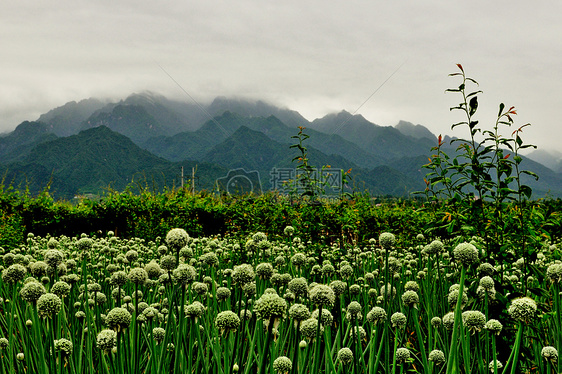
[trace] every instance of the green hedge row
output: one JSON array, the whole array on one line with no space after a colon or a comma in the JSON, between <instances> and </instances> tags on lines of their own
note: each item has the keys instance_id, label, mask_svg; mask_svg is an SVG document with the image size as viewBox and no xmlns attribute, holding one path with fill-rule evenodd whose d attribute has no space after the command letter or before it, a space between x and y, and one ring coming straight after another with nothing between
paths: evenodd
<instances>
[{"instance_id":1,"label":"green hedge row","mask_svg":"<svg viewBox=\"0 0 562 374\"><path fill-rule=\"evenodd\" d=\"M414 234L423 231L428 223L427 216L415 213L416 203L405 201L388 202L377 206L370 196L362 195L352 199L329 203L314 205L288 200L283 196L272 194L239 197L225 196L219 197L204 193L193 195L184 190L177 190L160 193L143 192L136 194L129 191L121 192L110 192L99 201L85 199L76 204L63 201L55 201L45 192L36 197L31 197L13 190L0 189L0 246L8 247L20 244L29 232L42 236L49 234L73 236L83 233L91 234L110 231L121 237L138 237L150 240L164 236L170 228L182 227L191 235L196 236L235 233L242 234L259 231L272 235L281 235L288 224L294 226L299 234L307 239L318 239L323 236L330 239L341 239L347 242L364 240L378 235L382 231L402 232L406 228Z\"/></svg>"},{"instance_id":2,"label":"green hedge row","mask_svg":"<svg viewBox=\"0 0 562 374\"><path fill-rule=\"evenodd\" d=\"M360 243L370 238L376 238L382 231L389 231L414 238L417 234L431 232L431 236L443 237L457 235L461 230L446 229L444 220L448 217L447 206L426 209L423 202L414 200L381 200L365 194L344 200L324 204L312 205L297 201L288 201L285 197L272 193L256 196L217 196L203 192L194 195L185 190L172 190L160 193L145 191L134 193L129 190L122 192L110 191L99 201L85 199L76 204L63 201L56 201L46 192L34 197L0 186L0 246L7 248L21 244L29 232L42 236L49 234L54 236L104 233L111 231L123 238L136 237L152 240L159 236L163 237L171 228L182 227L192 236L205 236L234 233L241 235L261 231L271 235L282 235L286 225L292 225L303 239L316 241L323 238L330 241L341 240L347 243ZM561 221L562 202L558 200L536 202L545 219L541 229L547 238L554 240L562 236Z\"/></svg>"}]
</instances>

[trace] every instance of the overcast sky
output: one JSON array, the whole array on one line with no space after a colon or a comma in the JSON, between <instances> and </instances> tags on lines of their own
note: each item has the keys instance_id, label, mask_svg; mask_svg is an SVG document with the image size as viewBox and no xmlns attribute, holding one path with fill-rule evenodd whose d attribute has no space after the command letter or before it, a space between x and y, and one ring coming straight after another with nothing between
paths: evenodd
<instances>
[{"instance_id":1,"label":"overcast sky","mask_svg":"<svg viewBox=\"0 0 562 374\"><path fill-rule=\"evenodd\" d=\"M296 110L310 120L342 109L354 113L374 91L381 87L357 112L376 124L395 125L400 119L427 126L434 134L465 135L461 130L450 131L450 124L462 120L461 112L450 112L449 107L458 103L460 97L443 91L460 83L447 75L457 70L455 63L462 63L468 75L478 80L482 91L478 120L484 125L493 125L500 101L517 108L516 127L531 121L532 127L524 132L524 141L537 143L542 148L558 148L562 133L558 112L562 107L562 97L559 93L562 80L562 0L522 1L434 1L366 1L241 0L233 1L137 0L55 1L22 1L3 2L0 9L0 132L11 130L24 120L36 120L40 114L69 101L95 97L123 98L133 92L152 90L170 97L190 100L162 70L160 65L188 92L199 101L207 101L219 95L261 99Z\"/></svg>"}]
</instances>

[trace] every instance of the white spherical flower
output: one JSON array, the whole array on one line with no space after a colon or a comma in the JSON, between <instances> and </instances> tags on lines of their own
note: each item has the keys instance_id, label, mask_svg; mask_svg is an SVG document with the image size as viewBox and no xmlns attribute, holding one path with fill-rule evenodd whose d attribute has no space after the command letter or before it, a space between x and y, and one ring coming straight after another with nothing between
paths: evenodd
<instances>
[{"instance_id":1,"label":"white spherical flower","mask_svg":"<svg viewBox=\"0 0 562 374\"><path fill-rule=\"evenodd\" d=\"M322 335L324 331L324 327L322 325L317 319L313 318L309 318L301 323L300 330L300 331L304 336L310 340L316 338L318 327L320 324L319 330L319 334Z\"/></svg>"},{"instance_id":2,"label":"white spherical flower","mask_svg":"<svg viewBox=\"0 0 562 374\"><path fill-rule=\"evenodd\" d=\"M501 332L503 328L503 326L500 321L499 321L495 319L491 319L487 321L484 327L486 329L496 335L499 335Z\"/></svg>"},{"instance_id":3,"label":"white spherical flower","mask_svg":"<svg viewBox=\"0 0 562 374\"><path fill-rule=\"evenodd\" d=\"M189 236L185 230L180 228L175 228L170 230L167 234L166 239L166 243L167 247L174 251L178 251L189 243Z\"/></svg>"},{"instance_id":4,"label":"white spherical flower","mask_svg":"<svg viewBox=\"0 0 562 374\"><path fill-rule=\"evenodd\" d=\"M410 351L406 348L398 348L395 355L396 359L397 362L400 363L400 364L410 360Z\"/></svg>"},{"instance_id":5,"label":"white spherical flower","mask_svg":"<svg viewBox=\"0 0 562 374\"><path fill-rule=\"evenodd\" d=\"M555 364L558 360L558 353L557 349L551 346L544 346L541 351L541 355L545 360L550 361Z\"/></svg>"},{"instance_id":6,"label":"white spherical flower","mask_svg":"<svg viewBox=\"0 0 562 374\"><path fill-rule=\"evenodd\" d=\"M486 322L486 318L484 314L479 311L471 310L470 311L466 311L462 313L462 318L464 326L470 330L472 334L479 332L484 328Z\"/></svg>"},{"instance_id":7,"label":"white spherical flower","mask_svg":"<svg viewBox=\"0 0 562 374\"><path fill-rule=\"evenodd\" d=\"M347 365L353 362L353 353L350 348L344 347L339 350L337 356L338 359L342 364Z\"/></svg>"},{"instance_id":8,"label":"white spherical flower","mask_svg":"<svg viewBox=\"0 0 562 374\"><path fill-rule=\"evenodd\" d=\"M417 309L417 305L419 302L419 297L416 291L408 290L407 292L406 290L402 296L402 301L405 305L409 307L413 307Z\"/></svg>"},{"instance_id":9,"label":"white spherical flower","mask_svg":"<svg viewBox=\"0 0 562 374\"><path fill-rule=\"evenodd\" d=\"M254 311L257 317L265 321L274 320L274 323L280 319L285 317L285 315L287 308L287 304L285 300L277 294L272 293L268 293L263 295L254 303Z\"/></svg>"},{"instance_id":10,"label":"white spherical flower","mask_svg":"<svg viewBox=\"0 0 562 374\"><path fill-rule=\"evenodd\" d=\"M382 233L379 237L379 243L384 249L388 250L392 248L395 244L396 240L395 235L391 233L385 232L386 233Z\"/></svg>"},{"instance_id":11,"label":"white spherical flower","mask_svg":"<svg viewBox=\"0 0 562 374\"><path fill-rule=\"evenodd\" d=\"M554 283L560 283L562 280L562 264L552 264L547 268L546 275L547 279Z\"/></svg>"},{"instance_id":12,"label":"white spherical flower","mask_svg":"<svg viewBox=\"0 0 562 374\"><path fill-rule=\"evenodd\" d=\"M368 322L375 324L375 325L386 320L387 316L387 315L386 311L382 308L377 306L375 306L368 312L366 317Z\"/></svg>"},{"instance_id":13,"label":"white spherical flower","mask_svg":"<svg viewBox=\"0 0 562 374\"><path fill-rule=\"evenodd\" d=\"M235 330L239 327L240 323L240 319L238 315L230 310L226 311L220 312L217 316L215 320L215 324L217 328L221 331L221 333Z\"/></svg>"},{"instance_id":14,"label":"white spherical flower","mask_svg":"<svg viewBox=\"0 0 562 374\"><path fill-rule=\"evenodd\" d=\"M534 318L537 310L537 306L536 302L532 299L528 297L521 297L523 298L514 299L508 309L508 312L512 318L519 322L528 323L533 318Z\"/></svg>"},{"instance_id":15,"label":"white spherical flower","mask_svg":"<svg viewBox=\"0 0 562 374\"><path fill-rule=\"evenodd\" d=\"M309 294L311 299L312 303L318 306L322 306L331 309L335 302L335 294L332 288L326 285L318 284L311 289Z\"/></svg>"},{"instance_id":16,"label":"white spherical flower","mask_svg":"<svg viewBox=\"0 0 562 374\"><path fill-rule=\"evenodd\" d=\"M287 373L291 371L292 367L292 362L288 357L284 356L281 356L274 360L273 364L273 368L278 374Z\"/></svg>"},{"instance_id":17,"label":"white spherical flower","mask_svg":"<svg viewBox=\"0 0 562 374\"><path fill-rule=\"evenodd\" d=\"M407 318L406 315L400 312L395 312L391 317L391 322L393 327L402 328L404 328L407 322Z\"/></svg>"},{"instance_id":18,"label":"white spherical flower","mask_svg":"<svg viewBox=\"0 0 562 374\"><path fill-rule=\"evenodd\" d=\"M62 302L60 298L56 295L52 293L47 293L40 296L36 303L39 316L45 318L52 318L58 314L62 306Z\"/></svg>"},{"instance_id":19,"label":"white spherical flower","mask_svg":"<svg viewBox=\"0 0 562 374\"><path fill-rule=\"evenodd\" d=\"M439 350L432 350L429 354L429 358L428 356L429 361L431 361L436 365L443 365L445 362L445 356L443 351Z\"/></svg>"},{"instance_id":20,"label":"white spherical flower","mask_svg":"<svg viewBox=\"0 0 562 374\"><path fill-rule=\"evenodd\" d=\"M116 343L116 332L113 330L105 329L107 330L102 330L97 336L96 343L97 341L97 347L102 350L106 353L108 353L115 347Z\"/></svg>"},{"instance_id":21,"label":"white spherical flower","mask_svg":"<svg viewBox=\"0 0 562 374\"><path fill-rule=\"evenodd\" d=\"M459 263L464 266L469 266L477 261L479 257L477 248L471 243L463 242L465 243L461 243L454 248L453 253L455 260Z\"/></svg>"},{"instance_id":22,"label":"white spherical flower","mask_svg":"<svg viewBox=\"0 0 562 374\"><path fill-rule=\"evenodd\" d=\"M431 242L431 243L424 247L424 251L428 254L430 255L435 254L442 252L444 247L442 242L438 240L435 240Z\"/></svg>"}]
</instances>

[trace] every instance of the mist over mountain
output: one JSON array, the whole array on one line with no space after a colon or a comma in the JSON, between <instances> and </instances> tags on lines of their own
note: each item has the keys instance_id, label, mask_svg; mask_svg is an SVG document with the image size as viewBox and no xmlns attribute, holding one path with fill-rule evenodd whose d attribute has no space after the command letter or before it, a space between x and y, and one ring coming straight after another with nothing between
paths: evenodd
<instances>
[{"instance_id":1,"label":"mist over mountain","mask_svg":"<svg viewBox=\"0 0 562 374\"><path fill-rule=\"evenodd\" d=\"M409 122L402 120L394 127L403 134L417 139L423 139L425 138L430 140L436 142L437 140L436 136L430 131L426 127L419 124L415 125Z\"/></svg>"},{"instance_id":2,"label":"mist over mountain","mask_svg":"<svg viewBox=\"0 0 562 374\"><path fill-rule=\"evenodd\" d=\"M214 116L220 115L226 111L238 114L247 117L266 117L273 116L277 118L286 125L292 128L300 126L308 127L309 121L296 111L284 108L279 108L260 100L254 101L237 98L216 97L208 108L208 112Z\"/></svg>"},{"instance_id":3,"label":"mist over mountain","mask_svg":"<svg viewBox=\"0 0 562 374\"><path fill-rule=\"evenodd\" d=\"M196 179L197 189L214 190L217 181L235 169L258 172L264 191L271 188L271 172L277 168L296 168L296 149L290 148L301 125L310 138L305 141L311 165L320 168L326 165L345 170L352 169L352 184L356 191L368 191L374 194L404 196L425 187L423 179L427 171L423 167L438 139L426 127L403 121L393 127L376 125L360 115L353 115L345 111L330 114L310 122L297 112L260 101L219 97L208 104L182 102L144 91L115 102L93 99L67 103L40 116L37 122L23 122L13 132L0 136L0 170L8 183L21 186L27 184L32 191L39 191L49 183L58 196L68 198L80 193L98 193L109 186L116 189L122 189L141 178L159 188L177 186L181 183L180 168L197 168ZM537 182L526 180L538 195L562 196L562 180L560 162L555 155L535 152L531 156L543 164L525 158L522 166L539 174L542 178ZM452 157L456 154L453 147L446 146L444 150ZM445 135L446 145L452 139Z\"/></svg>"},{"instance_id":4,"label":"mist over mountain","mask_svg":"<svg viewBox=\"0 0 562 374\"><path fill-rule=\"evenodd\" d=\"M545 166L558 173L562 173L562 152L557 151L545 150L537 149L527 155L528 158L541 164Z\"/></svg>"},{"instance_id":5,"label":"mist over mountain","mask_svg":"<svg viewBox=\"0 0 562 374\"><path fill-rule=\"evenodd\" d=\"M52 133L58 136L69 136L78 133L82 128L82 123L96 111L104 107L107 103L103 100L92 98L88 99L85 99L78 102L74 101L69 102L60 107L55 108L44 114L39 117L38 121L46 124Z\"/></svg>"}]
</instances>

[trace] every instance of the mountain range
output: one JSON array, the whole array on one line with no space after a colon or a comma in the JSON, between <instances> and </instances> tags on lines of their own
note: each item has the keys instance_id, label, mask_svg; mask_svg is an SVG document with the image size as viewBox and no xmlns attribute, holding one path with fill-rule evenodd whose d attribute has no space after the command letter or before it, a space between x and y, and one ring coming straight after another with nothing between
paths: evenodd
<instances>
[{"instance_id":1,"label":"mountain range","mask_svg":"<svg viewBox=\"0 0 562 374\"><path fill-rule=\"evenodd\" d=\"M292 161L297 155L296 150L290 148L301 125L309 137L305 142L310 164L320 168L327 165L338 169L351 170L352 182L349 187L357 191L367 190L376 195L404 196L425 186L423 179L426 172L422 167L427 161L438 138L425 127L402 121L395 126L379 126L360 116L343 111L309 121L297 112L263 102L219 97L207 105L172 100L156 94L146 92L132 95L118 102L90 99L65 104L42 115L35 121L24 121L12 132L0 136L0 169L4 182L35 193L45 188L48 183L54 196L68 199L86 193L98 195L105 187L120 190L135 184L157 189L177 187L182 183L182 166L185 173L184 181L190 179L193 170L197 189L214 190L216 181L231 175L231 171L258 179L262 190L270 190L277 169L296 170L297 163ZM526 157L523 167L539 174L542 178L532 185L536 196L562 196L562 166L559 161L548 164L549 168ZM535 157L551 161L543 152ZM456 152L452 147L447 152Z\"/></svg>"}]
</instances>

